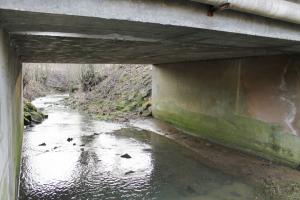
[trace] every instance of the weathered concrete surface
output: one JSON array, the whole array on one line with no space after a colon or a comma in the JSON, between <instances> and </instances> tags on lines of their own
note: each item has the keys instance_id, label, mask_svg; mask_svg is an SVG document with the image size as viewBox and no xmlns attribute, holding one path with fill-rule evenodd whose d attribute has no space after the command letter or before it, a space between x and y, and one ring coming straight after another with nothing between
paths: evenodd
<instances>
[{"instance_id":1,"label":"weathered concrete surface","mask_svg":"<svg viewBox=\"0 0 300 200\"><path fill-rule=\"evenodd\" d=\"M207 6L184 0L165 1L161 0L154 1L150 0L88 0L84 1L78 0L0 0L0 25L11 34L11 38L15 42L24 62L98 63L165 63L200 60L265 55L290 54L300 53L300 26L260 17L230 11L218 12L212 17L207 17Z\"/></svg>"},{"instance_id":2,"label":"weathered concrete surface","mask_svg":"<svg viewBox=\"0 0 300 200\"><path fill-rule=\"evenodd\" d=\"M8 38L8 34L0 29L0 200L12 200L16 199L19 176L20 158L22 143L23 126L22 101L22 70L21 65L16 56L15 51L11 46Z\"/></svg>"},{"instance_id":3,"label":"weathered concrete surface","mask_svg":"<svg viewBox=\"0 0 300 200\"><path fill-rule=\"evenodd\" d=\"M300 138L294 135L300 135L300 113L298 109L300 105L300 58L284 56L264 57L211 61L157 65L153 70L153 113L155 117L172 123L193 134L224 145L252 153L273 160L285 163L294 167L300 166Z\"/></svg>"}]
</instances>

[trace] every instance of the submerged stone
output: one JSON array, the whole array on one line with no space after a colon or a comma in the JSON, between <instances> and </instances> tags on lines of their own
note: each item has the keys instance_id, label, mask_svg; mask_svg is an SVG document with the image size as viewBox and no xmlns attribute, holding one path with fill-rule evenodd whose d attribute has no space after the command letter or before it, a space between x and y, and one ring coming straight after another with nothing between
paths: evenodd
<instances>
[{"instance_id":1,"label":"submerged stone","mask_svg":"<svg viewBox=\"0 0 300 200\"><path fill-rule=\"evenodd\" d=\"M145 152L152 152L152 149L150 148L146 148L142 150Z\"/></svg>"},{"instance_id":2,"label":"submerged stone","mask_svg":"<svg viewBox=\"0 0 300 200\"><path fill-rule=\"evenodd\" d=\"M125 175L129 175L130 174L135 173L135 171L131 171L133 170L126 172Z\"/></svg>"},{"instance_id":3,"label":"submerged stone","mask_svg":"<svg viewBox=\"0 0 300 200\"><path fill-rule=\"evenodd\" d=\"M126 153L126 154L121 155L122 158L127 158L128 159L132 158L130 155Z\"/></svg>"},{"instance_id":4,"label":"submerged stone","mask_svg":"<svg viewBox=\"0 0 300 200\"><path fill-rule=\"evenodd\" d=\"M191 186L187 186L186 190L190 193L196 193L196 190Z\"/></svg>"}]
</instances>

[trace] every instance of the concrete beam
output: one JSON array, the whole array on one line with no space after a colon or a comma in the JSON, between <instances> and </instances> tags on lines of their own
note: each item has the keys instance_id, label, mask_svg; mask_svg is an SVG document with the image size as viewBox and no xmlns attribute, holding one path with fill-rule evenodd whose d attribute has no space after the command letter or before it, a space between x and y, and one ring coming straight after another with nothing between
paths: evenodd
<instances>
[{"instance_id":1,"label":"concrete beam","mask_svg":"<svg viewBox=\"0 0 300 200\"><path fill-rule=\"evenodd\" d=\"M22 95L22 69L14 48L9 41L9 38L7 33L0 29L0 128L0 200L13 200L17 199L20 162L21 157L21 153L23 129L23 118Z\"/></svg>"},{"instance_id":2,"label":"concrete beam","mask_svg":"<svg viewBox=\"0 0 300 200\"><path fill-rule=\"evenodd\" d=\"M180 0L171 1L157 0L159 1L145 0L85 0L87 1L76 0L1 0L0 8L5 16L9 16L1 20L5 23L10 23L11 20L19 24L20 20L28 23L41 24L43 19L37 18L30 20L30 17L21 19L16 15L12 15L11 11L21 12L22 11L37 16L42 16L42 14L72 16L77 16L94 18L102 20L114 20L128 22L135 22L166 25L178 26L218 31L273 38L300 41L299 31L300 27L294 24L290 24L255 16L229 11L219 13L213 18L207 16L207 6ZM77 21L68 21L70 22L62 25L69 25ZM52 21L52 23L59 22L59 21Z\"/></svg>"},{"instance_id":3,"label":"concrete beam","mask_svg":"<svg viewBox=\"0 0 300 200\"><path fill-rule=\"evenodd\" d=\"M300 164L300 113L298 109L300 105L300 90L299 85L300 81L299 72L300 61L297 57L281 56L264 57L211 61L157 65L153 68L152 109L155 117L169 122L193 135L207 139L220 144L292 166L297 168Z\"/></svg>"},{"instance_id":4,"label":"concrete beam","mask_svg":"<svg viewBox=\"0 0 300 200\"><path fill-rule=\"evenodd\" d=\"M266 40L260 43L255 39L248 39L248 44L238 43L238 37L233 41L229 38L223 42L213 36L216 39L208 38L202 38L209 33L202 32L200 37L204 40L197 41L198 36L189 36L189 38L177 38L177 40L160 41L156 39L142 38L135 38L131 36L110 34L106 35L65 34L58 35L52 33L48 35L42 34L23 35L23 33L15 33L11 35L11 39L17 46L18 52L21 57L22 62L67 63L132 63L136 64L143 63L163 63L211 59L230 58L264 55L288 54L297 52L298 48L293 52L288 50L284 51L277 46L279 44L285 47L288 44L281 41L274 46L274 44ZM222 43L222 45L216 43Z\"/></svg>"},{"instance_id":5,"label":"concrete beam","mask_svg":"<svg viewBox=\"0 0 300 200\"><path fill-rule=\"evenodd\" d=\"M207 17L207 6L180 0L171 1L127 0L122 1L110 0L89 0L85 1L75 0L30 0L26 1L18 0L1 0L0 9L0 25L11 33L11 38L15 41L19 53L25 62L61 62L84 63L163 63L226 58L263 55L296 54L300 53L300 26L264 18L231 11L219 12L213 17Z\"/></svg>"}]
</instances>

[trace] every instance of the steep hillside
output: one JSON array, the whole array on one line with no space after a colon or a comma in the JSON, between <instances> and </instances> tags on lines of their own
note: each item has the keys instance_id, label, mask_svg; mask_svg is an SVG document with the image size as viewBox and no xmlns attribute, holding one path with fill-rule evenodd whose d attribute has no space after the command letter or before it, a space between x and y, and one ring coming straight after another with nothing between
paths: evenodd
<instances>
[{"instance_id":1,"label":"steep hillside","mask_svg":"<svg viewBox=\"0 0 300 200\"><path fill-rule=\"evenodd\" d=\"M92 66L81 74L80 86L74 86L69 90L72 92L67 102L71 106L90 114L98 119L107 120L113 120L124 121L141 116L151 116L151 71L152 67L149 65L104 65L94 68Z\"/></svg>"}]
</instances>

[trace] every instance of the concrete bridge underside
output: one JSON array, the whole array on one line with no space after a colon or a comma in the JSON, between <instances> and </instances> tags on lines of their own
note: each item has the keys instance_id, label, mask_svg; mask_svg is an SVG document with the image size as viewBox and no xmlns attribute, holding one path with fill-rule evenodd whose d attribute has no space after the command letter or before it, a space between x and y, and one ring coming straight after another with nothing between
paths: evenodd
<instances>
[{"instance_id":1,"label":"concrete bridge underside","mask_svg":"<svg viewBox=\"0 0 300 200\"><path fill-rule=\"evenodd\" d=\"M155 117L170 122L194 135L231 147L296 167L300 164L300 141L296 135L300 135L300 113L297 108L300 103L299 87L300 83L300 25L227 10L215 13L213 17L207 16L208 6L184 0L159 1L145 0L25 0L0 0L0 178L0 199L16 199L22 136L22 62L57 63L141 63L154 64L153 75L153 113Z\"/></svg>"},{"instance_id":2,"label":"concrete bridge underside","mask_svg":"<svg viewBox=\"0 0 300 200\"><path fill-rule=\"evenodd\" d=\"M230 11L217 12L212 18L207 16L207 6L185 0L162 1L140 0L126 0L122 1L112 0L91 0L85 1L75 0L56 0L52 1L38 0L1 0L0 9L0 24L6 31L11 33L10 37L17 48L23 62L96 63L151 63L156 64L203 60L264 55L291 54L300 53L300 25L286 23L256 16Z\"/></svg>"}]
</instances>

